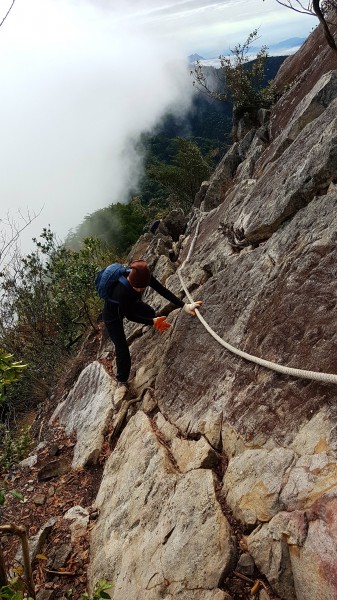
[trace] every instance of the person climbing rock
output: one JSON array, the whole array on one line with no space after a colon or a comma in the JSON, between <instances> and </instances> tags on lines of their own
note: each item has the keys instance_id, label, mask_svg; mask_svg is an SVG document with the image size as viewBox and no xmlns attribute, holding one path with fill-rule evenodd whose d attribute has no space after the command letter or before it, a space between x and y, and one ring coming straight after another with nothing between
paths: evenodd
<instances>
[{"instance_id":1,"label":"person climbing rock","mask_svg":"<svg viewBox=\"0 0 337 600\"><path fill-rule=\"evenodd\" d=\"M124 317L131 321L154 327L161 334L170 327L165 316L157 316L153 308L142 300L142 293L149 286L174 305L182 308L187 314L195 316L195 309L202 305L201 301L186 304L160 283L150 272L148 264L142 260L138 260L131 263L129 272L112 283L107 290L108 297L105 301L103 311L103 320L113 343L115 347L116 363L117 369L116 378L118 383L114 398L116 404L121 401L127 392L131 363L130 354L123 326Z\"/></svg>"}]
</instances>

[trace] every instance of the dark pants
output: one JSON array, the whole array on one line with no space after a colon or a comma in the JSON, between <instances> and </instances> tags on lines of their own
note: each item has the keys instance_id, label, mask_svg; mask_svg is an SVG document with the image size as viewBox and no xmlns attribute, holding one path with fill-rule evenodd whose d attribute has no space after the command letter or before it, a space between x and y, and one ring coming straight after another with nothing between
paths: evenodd
<instances>
[{"instance_id":1,"label":"dark pants","mask_svg":"<svg viewBox=\"0 0 337 600\"><path fill-rule=\"evenodd\" d=\"M127 382L130 373L131 365L131 359L123 325L123 314L119 304L110 302L106 302L103 311L103 319L111 339L115 347L116 363L117 368L116 379L120 382ZM135 322L142 322L138 319L147 318L153 319L156 315L154 310L146 303L140 301L135 304L137 311L134 315L127 315L128 319Z\"/></svg>"}]
</instances>

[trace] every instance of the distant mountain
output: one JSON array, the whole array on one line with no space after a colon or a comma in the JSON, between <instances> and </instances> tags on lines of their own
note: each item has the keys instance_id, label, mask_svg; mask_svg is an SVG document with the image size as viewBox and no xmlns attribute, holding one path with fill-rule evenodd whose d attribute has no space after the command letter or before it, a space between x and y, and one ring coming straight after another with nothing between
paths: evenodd
<instances>
[{"instance_id":1,"label":"distant mountain","mask_svg":"<svg viewBox=\"0 0 337 600\"><path fill-rule=\"evenodd\" d=\"M197 61L202 60L204 60L204 58L196 53L188 56L188 60L189 64L193 64Z\"/></svg>"},{"instance_id":2,"label":"distant mountain","mask_svg":"<svg viewBox=\"0 0 337 600\"><path fill-rule=\"evenodd\" d=\"M269 56L282 56L294 54L298 49L304 42L306 38L294 37L279 42L276 44L271 45L267 47L267 51ZM196 60L200 60L204 66L219 68L220 64L219 55L215 57L205 59L197 54L193 54L188 58L197 57L191 60L190 59L190 64L194 63ZM258 53L261 47L256 46L252 46L249 53L252 57ZM224 56L231 56L231 50L227 48L227 49L219 53Z\"/></svg>"},{"instance_id":3,"label":"distant mountain","mask_svg":"<svg viewBox=\"0 0 337 600\"><path fill-rule=\"evenodd\" d=\"M304 43L305 39L306 38L293 37L295 38L290 38L286 40L280 42L269 47L275 50L282 49L286 48L299 47Z\"/></svg>"}]
</instances>

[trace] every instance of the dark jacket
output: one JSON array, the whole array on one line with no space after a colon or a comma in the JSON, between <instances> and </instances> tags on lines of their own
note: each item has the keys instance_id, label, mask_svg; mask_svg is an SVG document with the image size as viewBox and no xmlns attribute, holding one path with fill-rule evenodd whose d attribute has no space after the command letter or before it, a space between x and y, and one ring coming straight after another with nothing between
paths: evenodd
<instances>
[{"instance_id":1,"label":"dark jacket","mask_svg":"<svg viewBox=\"0 0 337 600\"><path fill-rule=\"evenodd\" d=\"M125 317L131 321L148 325L153 325L153 317L144 316L144 302L142 302L142 293L135 291L125 278L126 285L120 282L112 284L109 293L109 300L104 303L103 316L104 322L116 319L116 306L117 304L119 318ZM151 275L149 286L163 297L176 306L181 307L185 306L183 301L182 301L165 287Z\"/></svg>"}]
</instances>

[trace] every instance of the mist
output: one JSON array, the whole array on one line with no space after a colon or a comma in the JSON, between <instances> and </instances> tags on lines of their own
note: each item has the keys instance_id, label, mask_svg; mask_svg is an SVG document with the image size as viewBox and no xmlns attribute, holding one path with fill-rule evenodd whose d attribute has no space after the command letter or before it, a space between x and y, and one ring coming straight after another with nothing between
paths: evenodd
<instances>
[{"instance_id":1,"label":"mist","mask_svg":"<svg viewBox=\"0 0 337 600\"><path fill-rule=\"evenodd\" d=\"M193 90L186 67L184 47L160 36L158 31L152 36L138 24L132 12L124 8L122 14L102 3L62 0L16 0L14 7L0 30L1 130L0 155L1 175L0 179L1 219L10 211L11 216L19 219L19 212L41 213L21 235L22 251L30 251L32 237L37 236L48 223L61 239L89 214L112 203L127 201L142 172L143 157L134 150L141 133L151 131L168 111L181 113L189 107Z\"/></svg>"}]
</instances>

